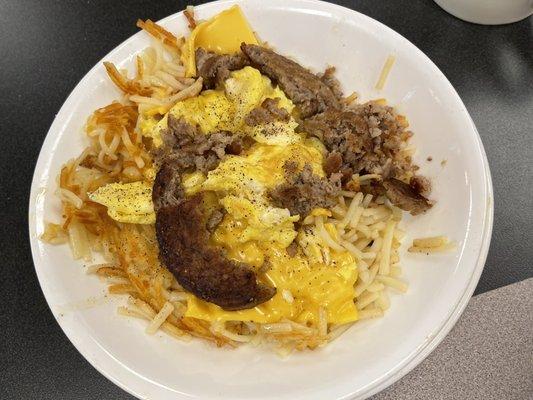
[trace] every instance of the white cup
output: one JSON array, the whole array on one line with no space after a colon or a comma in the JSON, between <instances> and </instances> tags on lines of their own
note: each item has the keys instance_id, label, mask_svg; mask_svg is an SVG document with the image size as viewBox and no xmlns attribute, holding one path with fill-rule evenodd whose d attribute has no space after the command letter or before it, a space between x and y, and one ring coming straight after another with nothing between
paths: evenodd
<instances>
[{"instance_id":1,"label":"white cup","mask_svg":"<svg viewBox=\"0 0 533 400\"><path fill-rule=\"evenodd\" d=\"M533 12L533 0L434 0L440 7L456 17L466 21L480 24L491 25L505 24L515 22L530 16Z\"/></svg>"}]
</instances>

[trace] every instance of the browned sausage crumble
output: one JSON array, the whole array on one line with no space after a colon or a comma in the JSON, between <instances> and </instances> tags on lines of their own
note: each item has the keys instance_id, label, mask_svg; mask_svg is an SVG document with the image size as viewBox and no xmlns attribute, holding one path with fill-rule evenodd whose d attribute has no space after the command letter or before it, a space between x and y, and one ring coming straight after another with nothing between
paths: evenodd
<instances>
[{"instance_id":1,"label":"browned sausage crumble","mask_svg":"<svg viewBox=\"0 0 533 400\"><path fill-rule=\"evenodd\" d=\"M222 55L207 51L199 47L195 52L197 72L198 76L203 78L203 84L205 88L213 88L218 84L222 83L225 79L229 78L230 71L241 69L250 64L248 60L243 54L231 55Z\"/></svg>"},{"instance_id":2,"label":"browned sausage crumble","mask_svg":"<svg viewBox=\"0 0 533 400\"><path fill-rule=\"evenodd\" d=\"M302 221L314 208L320 207L323 208L329 208L335 205L337 197L341 191L340 174L333 174L329 179L320 177L314 174L310 164L306 163L301 172L298 172L298 163L290 161L285 163L284 167L286 175L286 181L273 189L269 194L273 205L277 207L289 209L291 215L300 215Z\"/></svg>"},{"instance_id":3,"label":"browned sausage crumble","mask_svg":"<svg viewBox=\"0 0 533 400\"><path fill-rule=\"evenodd\" d=\"M263 124L270 123L276 121L282 121L286 122L290 120L290 115L285 109L278 107L279 99L275 98L276 99L266 98L260 106L254 109L246 116L244 121L247 125L252 127Z\"/></svg>"}]
</instances>

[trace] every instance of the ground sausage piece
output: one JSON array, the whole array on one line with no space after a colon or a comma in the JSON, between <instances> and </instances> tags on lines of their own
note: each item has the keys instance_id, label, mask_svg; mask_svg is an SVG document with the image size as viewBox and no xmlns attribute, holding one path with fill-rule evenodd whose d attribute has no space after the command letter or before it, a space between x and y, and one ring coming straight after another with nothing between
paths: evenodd
<instances>
[{"instance_id":1,"label":"ground sausage piece","mask_svg":"<svg viewBox=\"0 0 533 400\"><path fill-rule=\"evenodd\" d=\"M378 174L387 177L392 173L399 173L410 166L399 161L397 155L401 148L401 144L410 133L397 121L397 117L392 108L380 105L374 102L364 103L351 109L341 110L330 109L325 112L304 121L302 129L310 135L319 138L324 144L329 153L327 160L328 166L328 172L342 172L349 175L360 172ZM342 159L342 163L339 163L339 155ZM339 168L334 171L334 166Z\"/></svg>"},{"instance_id":2,"label":"ground sausage piece","mask_svg":"<svg viewBox=\"0 0 533 400\"><path fill-rule=\"evenodd\" d=\"M206 225L207 230L212 233L222 221L225 215L226 215L226 211L225 209L221 207L216 209L212 212L207 220Z\"/></svg>"},{"instance_id":3,"label":"ground sausage piece","mask_svg":"<svg viewBox=\"0 0 533 400\"><path fill-rule=\"evenodd\" d=\"M419 193L424 196L428 195L431 191L431 183L428 178L421 176L413 176L410 180L409 184L415 191L415 192Z\"/></svg>"},{"instance_id":4,"label":"ground sausage piece","mask_svg":"<svg viewBox=\"0 0 533 400\"><path fill-rule=\"evenodd\" d=\"M329 208L336 204L336 198L339 194L341 188L340 181L340 175L336 174L332 175L329 180L318 176L313 173L311 165L307 163L301 172L297 173L298 166L296 162L288 161L284 165L286 176L286 182L275 187L269 194L274 206L289 209L291 215L300 215L301 219L305 218L316 207Z\"/></svg>"},{"instance_id":5,"label":"ground sausage piece","mask_svg":"<svg viewBox=\"0 0 533 400\"><path fill-rule=\"evenodd\" d=\"M195 53L196 59L197 75L203 78L203 83L205 88L214 88L216 85L221 83L229 77L231 71L241 69L250 63L248 60L243 54L227 55L222 55L207 51L202 48L198 48Z\"/></svg>"},{"instance_id":6,"label":"ground sausage piece","mask_svg":"<svg viewBox=\"0 0 533 400\"><path fill-rule=\"evenodd\" d=\"M251 127L276 121L282 121L286 122L290 120L290 115L286 109L278 107L279 99L277 98L268 98L263 101L261 105L248 113L245 118L245 123Z\"/></svg>"},{"instance_id":7,"label":"ground sausage piece","mask_svg":"<svg viewBox=\"0 0 533 400\"><path fill-rule=\"evenodd\" d=\"M342 155L338 152L333 151L329 154L326 159L324 163L324 171L326 174L328 176L334 173L336 173L340 171L343 164L343 162Z\"/></svg>"},{"instance_id":8,"label":"ground sausage piece","mask_svg":"<svg viewBox=\"0 0 533 400\"><path fill-rule=\"evenodd\" d=\"M385 189L385 193L392 203L402 209L408 211L413 215L417 215L426 211L433 205L425 197L420 194L411 186L397 179L391 178L383 181L383 186Z\"/></svg>"},{"instance_id":9,"label":"ground sausage piece","mask_svg":"<svg viewBox=\"0 0 533 400\"><path fill-rule=\"evenodd\" d=\"M172 161L175 166L182 171L191 170L197 170L205 173L217 167L219 163L227 153L234 154L238 154L244 147L242 139L228 132L217 132L207 135L201 132L195 127L169 114L168 119L168 126L166 130L162 132L162 137L164 144L163 148L158 150L157 158L161 160Z\"/></svg>"},{"instance_id":10,"label":"ground sausage piece","mask_svg":"<svg viewBox=\"0 0 533 400\"><path fill-rule=\"evenodd\" d=\"M287 95L296 105L300 111L301 117L306 118L323 111L330 107L339 108L339 100L329 86L318 77L297 63L270 50L261 46L245 44L243 43L240 48L246 56L250 59L252 65L276 82Z\"/></svg>"},{"instance_id":11,"label":"ground sausage piece","mask_svg":"<svg viewBox=\"0 0 533 400\"><path fill-rule=\"evenodd\" d=\"M293 241L286 249L287 254L292 258L296 256L298 253L298 246L297 242Z\"/></svg>"},{"instance_id":12,"label":"ground sausage piece","mask_svg":"<svg viewBox=\"0 0 533 400\"><path fill-rule=\"evenodd\" d=\"M329 66L325 71L320 77L320 78L332 91L337 98L341 99L344 95L341 88L341 84L335 76L336 67Z\"/></svg>"}]
</instances>

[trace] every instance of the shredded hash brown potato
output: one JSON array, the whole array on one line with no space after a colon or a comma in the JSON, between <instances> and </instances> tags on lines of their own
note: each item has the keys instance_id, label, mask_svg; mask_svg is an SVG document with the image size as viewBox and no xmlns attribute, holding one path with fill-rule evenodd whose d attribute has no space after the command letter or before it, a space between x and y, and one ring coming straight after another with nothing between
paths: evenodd
<instances>
[{"instance_id":1,"label":"shredded hash brown potato","mask_svg":"<svg viewBox=\"0 0 533 400\"><path fill-rule=\"evenodd\" d=\"M389 74L395 61L395 57L393 55L389 55L386 60L382 69L378 80L375 87L378 90L382 90L384 87Z\"/></svg>"},{"instance_id":2,"label":"shredded hash brown potato","mask_svg":"<svg viewBox=\"0 0 533 400\"><path fill-rule=\"evenodd\" d=\"M188 25L189 29L193 30L197 25L195 18L194 9L194 7L192 6L187 6L183 13L184 13L185 16L188 22Z\"/></svg>"},{"instance_id":3,"label":"shredded hash brown potato","mask_svg":"<svg viewBox=\"0 0 533 400\"><path fill-rule=\"evenodd\" d=\"M438 236L434 237L420 238L413 240L413 244L408 250L409 252L414 253L425 253L427 254L441 252L452 250L456 248L455 243L449 241L448 237L442 236Z\"/></svg>"},{"instance_id":4,"label":"shredded hash brown potato","mask_svg":"<svg viewBox=\"0 0 533 400\"><path fill-rule=\"evenodd\" d=\"M190 294L184 291L171 273L160 263L154 225L121 224L109 217L104 206L89 200L88 194L107 184L117 182L136 182L153 173L153 161L150 155L151 142L141 136L139 127L143 114L162 117L177 101L198 95L202 89L202 81L185 77L185 68L180 60L180 51L184 41L150 20L138 20L137 25L153 37L155 43L136 57L136 74L132 77L108 61L104 65L111 80L124 93L121 99L96 110L88 120L85 128L89 144L80 156L66 163L58 175L58 191L62 204L63 221L59 224L48 223L41 239L56 244L69 242L74 258L91 261L96 253L105 261L87 268L86 272L96 274L109 282L109 293L128 296L127 304L118 308L118 314L146 321L146 332L152 334L160 330L179 340L188 340L192 337L204 339L218 346L236 346L243 343L272 345L280 355L286 355L295 350L314 349L340 336L351 324L336 325L327 323L325 310L320 307L318 323L312 327L289 320L264 324L238 321L210 322L184 316ZM315 228L326 246L321 255L327 265L331 250L347 251L356 259L359 277L355 286L355 303L361 320L380 317L390 307L389 290L404 293L408 285L401 280L402 270L399 261L399 249L404 233L398 228L402 213L382 196L365 195L357 190L380 177L372 175L353 176L354 191L343 191L329 216L308 216L302 224ZM448 243L441 237L416 241L409 251L435 251ZM381 88L393 61L389 57L379 81ZM186 15L191 28L195 27L194 13L188 8ZM282 297L289 303L294 300L292 293L286 290ZM346 99L347 104L356 100L357 95L353 94Z\"/></svg>"}]
</instances>

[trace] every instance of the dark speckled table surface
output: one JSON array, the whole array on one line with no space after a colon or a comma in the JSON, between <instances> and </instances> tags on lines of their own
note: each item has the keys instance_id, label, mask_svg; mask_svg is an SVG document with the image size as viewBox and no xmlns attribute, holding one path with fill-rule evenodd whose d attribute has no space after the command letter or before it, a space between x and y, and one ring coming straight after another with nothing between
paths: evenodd
<instances>
[{"instance_id":1,"label":"dark speckled table surface","mask_svg":"<svg viewBox=\"0 0 533 400\"><path fill-rule=\"evenodd\" d=\"M0 285L0 366L0 399L127 399L131 397L102 376L86 362L65 337L50 312L37 282L30 253L27 225L27 207L32 173L41 146L49 126L69 93L88 70L113 48L138 30L134 25L137 18L159 19L182 9L185 5L203 3L194 1L86 0L82 1L0 0L0 98L2 151L0 157L1 220L0 229L2 261ZM494 233L486 265L475 294L479 294L533 277L533 131L533 26L531 18L505 26L484 26L467 23L450 16L429 0L354 0L334 2L358 11L382 22L406 37L430 57L454 85L475 121L487 153L493 177L495 201ZM407 391L400 385L397 393L388 391L383 398L453 398L443 395L438 385L421 395ZM524 390L514 391L514 399L532 393L531 379L526 377ZM517 286L516 293L531 298L531 286ZM442 373L429 361L414 371L427 368L427 373ZM506 291L503 295L507 305L515 299ZM533 313L530 301L525 307L526 318ZM476 318L469 313L466 320L475 325ZM533 376L531 362L521 368L530 368L528 376ZM498 302L490 299L490 307L498 307ZM406 379L417 382L411 373ZM455 339L449 339L450 345L456 345ZM526 351L532 351L530 341Z\"/></svg>"}]
</instances>

